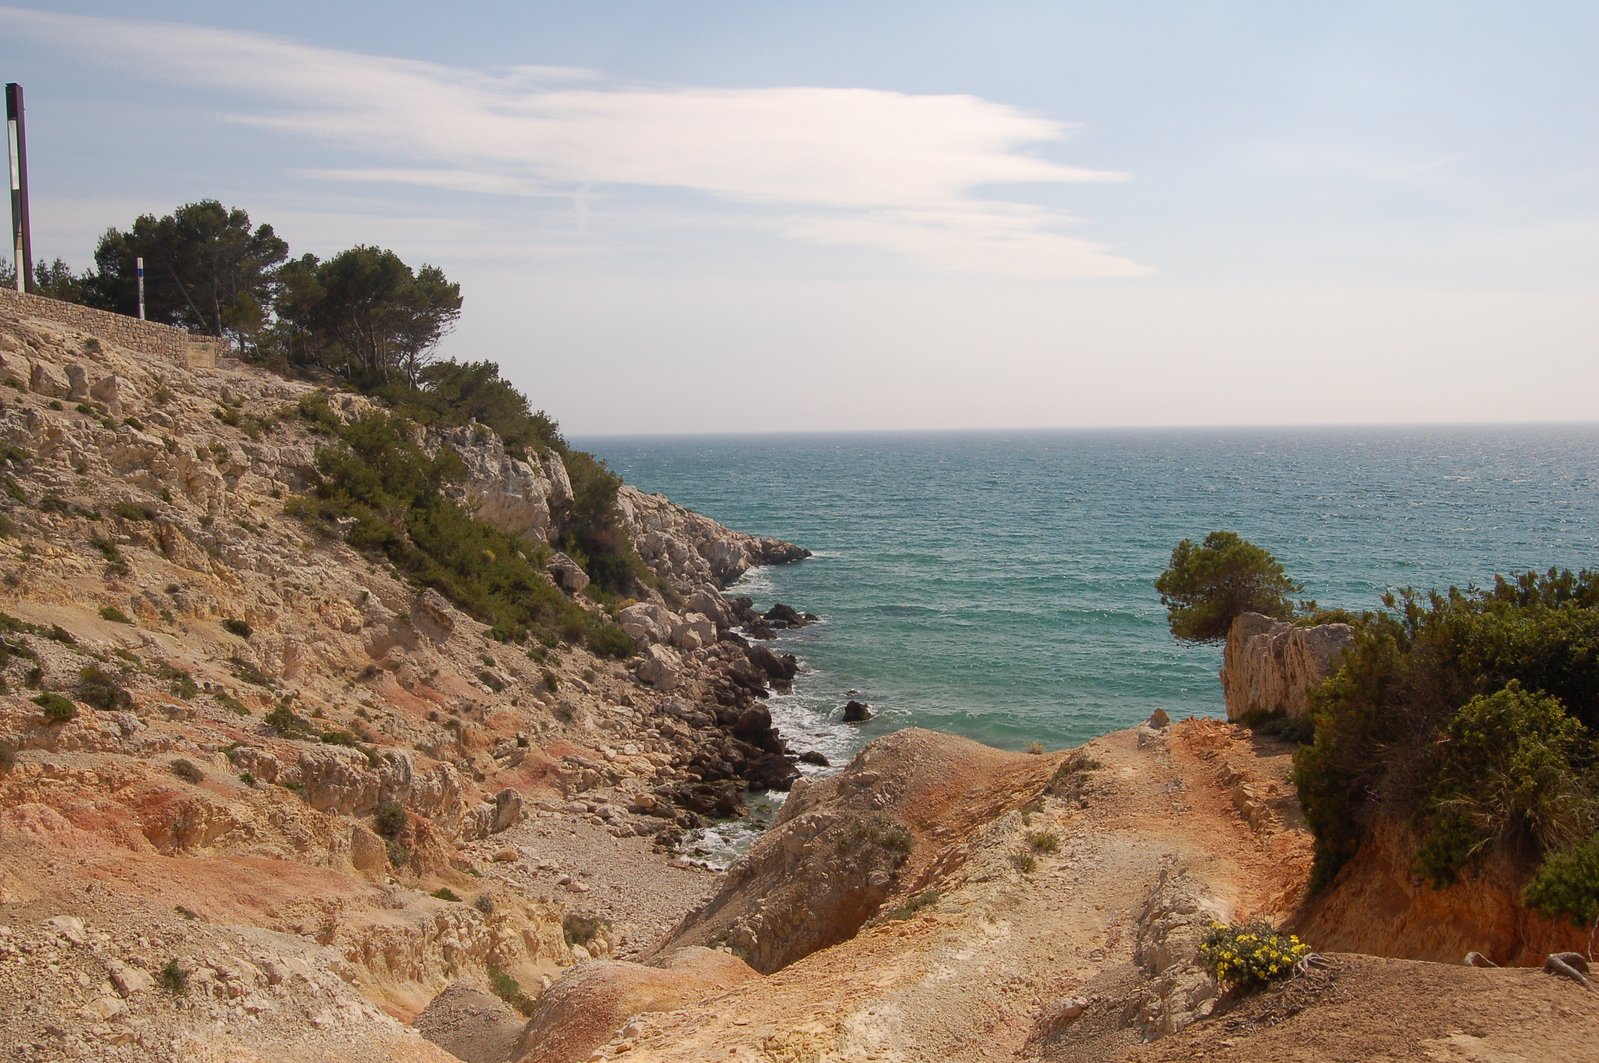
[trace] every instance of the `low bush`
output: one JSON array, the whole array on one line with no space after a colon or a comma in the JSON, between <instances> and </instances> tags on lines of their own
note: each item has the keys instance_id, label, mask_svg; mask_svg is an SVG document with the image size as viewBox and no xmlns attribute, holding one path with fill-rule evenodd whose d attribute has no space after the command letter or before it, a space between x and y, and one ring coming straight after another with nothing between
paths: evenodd
<instances>
[{"instance_id":1,"label":"low bush","mask_svg":"<svg viewBox=\"0 0 1599 1063\"><path fill-rule=\"evenodd\" d=\"M568 945L587 945L612 926L610 920L598 916L567 911L562 920L563 937Z\"/></svg>"},{"instance_id":2,"label":"low bush","mask_svg":"<svg viewBox=\"0 0 1599 1063\"><path fill-rule=\"evenodd\" d=\"M253 628L245 620L230 617L222 620L222 627L231 634L247 640L253 635Z\"/></svg>"},{"instance_id":3,"label":"low bush","mask_svg":"<svg viewBox=\"0 0 1599 1063\"><path fill-rule=\"evenodd\" d=\"M157 981L162 988L173 995L182 995L187 992L189 973L181 967L178 961L174 958L166 962L158 976Z\"/></svg>"},{"instance_id":4,"label":"low bush","mask_svg":"<svg viewBox=\"0 0 1599 1063\"><path fill-rule=\"evenodd\" d=\"M1033 854L1029 852L1012 853L1010 861L1013 867L1022 874L1027 875L1036 870L1037 862Z\"/></svg>"},{"instance_id":5,"label":"low bush","mask_svg":"<svg viewBox=\"0 0 1599 1063\"><path fill-rule=\"evenodd\" d=\"M193 784L197 784L204 780L203 771L189 760L180 758L171 762L170 769L173 774L184 781Z\"/></svg>"},{"instance_id":6,"label":"low bush","mask_svg":"<svg viewBox=\"0 0 1599 1063\"><path fill-rule=\"evenodd\" d=\"M524 1016L530 1016L533 1012L536 1003L525 995L516 979L506 973L494 964L487 964L485 969L492 992L508 1005Z\"/></svg>"},{"instance_id":7,"label":"low bush","mask_svg":"<svg viewBox=\"0 0 1599 1063\"><path fill-rule=\"evenodd\" d=\"M374 816L375 831L384 838L395 839L402 834L408 824L408 816L403 806L392 800L386 800L379 805Z\"/></svg>"},{"instance_id":8,"label":"low bush","mask_svg":"<svg viewBox=\"0 0 1599 1063\"><path fill-rule=\"evenodd\" d=\"M1271 981L1288 977L1296 966L1311 951L1296 936L1280 934L1267 923L1252 922L1242 925L1215 923L1199 943L1199 958L1212 972L1219 984L1244 987L1265 984Z\"/></svg>"},{"instance_id":9,"label":"low bush","mask_svg":"<svg viewBox=\"0 0 1599 1063\"><path fill-rule=\"evenodd\" d=\"M937 903L940 898L940 893L936 890L929 890L915 895L909 898L902 904L884 914L881 918L886 921L900 921L910 918L923 909L931 907Z\"/></svg>"},{"instance_id":10,"label":"low bush","mask_svg":"<svg viewBox=\"0 0 1599 1063\"><path fill-rule=\"evenodd\" d=\"M315 729L310 722L285 705L279 705L271 710L264 719L264 723L270 730L283 737L290 738L309 738L315 734Z\"/></svg>"},{"instance_id":11,"label":"low bush","mask_svg":"<svg viewBox=\"0 0 1599 1063\"><path fill-rule=\"evenodd\" d=\"M1029 845L1034 852L1043 853L1055 853L1059 847L1059 837L1051 832L1041 831L1030 834L1028 838Z\"/></svg>"},{"instance_id":12,"label":"low bush","mask_svg":"<svg viewBox=\"0 0 1599 1063\"><path fill-rule=\"evenodd\" d=\"M106 711L123 710L132 707L132 698L117 676L91 663L80 669L76 692L80 700L94 708Z\"/></svg>"},{"instance_id":13,"label":"low bush","mask_svg":"<svg viewBox=\"0 0 1599 1063\"><path fill-rule=\"evenodd\" d=\"M131 625L134 621L121 610L114 606L105 606L98 611L101 618L112 622Z\"/></svg>"},{"instance_id":14,"label":"low bush","mask_svg":"<svg viewBox=\"0 0 1599 1063\"><path fill-rule=\"evenodd\" d=\"M1522 896L1523 903L1552 918L1570 917L1576 924L1586 926L1599 921L1599 831L1590 836L1549 853L1524 888Z\"/></svg>"},{"instance_id":15,"label":"low bush","mask_svg":"<svg viewBox=\"0 0 1599 1063\"><path fill-rule=\"evenodd\" d=\"M0 740L0 771L9 771L14 767L17 753L17 746L9 740Z\"/></svg>"},{"instance_id":16,"label":"low bush","mask_svg":"<svg viewBox=\"0 0 1599 1063\"><path fill-rule=\"evenodd\" d=\"M197 695L199 689L191 674L167 664L161 664L157 670L157 677L169 683L171 692L176 696L185 699L191 699Z\"/></svg>"},{"instance_id":17,"label":"low bush","mask_svg":"<svg viewBox=\"0 0 1599 1063\"><path fill-rule=\"evenodd\" d=\"M589 650L599 656L625 659L632 656L636 651L634 640L617 625L610 623L600 623L591 628L587 634L586 643Z\"/></svg>"},{"instance_id":18,"label":"low bush","mask_svg":"<svg viewBox=\"0 0 1599 1063\"><path fill-rule=\"evenodd\" d=\"M460 902L461 898L447 887L441 887L432 892L431 896L438 899L450 902Z\"/></svg>"},{"instance_id":19,"label":"low bush","mask_svg":"<svg viewBox=\"0 0 1599 1063\"><path fill-rule=\"evenodd\" d=\"M1527 692L1513 679L1503 690L1470 699L1443 730L1442 751L1423 810L1424 838L1418 858L1424 873L1437 887L1452 884L1462 866L1486 847L1494 844L1515 855L1529 856L1564 845L1597 829L1596 806L1573 762L1586 757L1591 745L1582 724L1567 714L1557 698Z\"/></svg>"},{"instance_id":20,"label":"low bush","mask_svg":"<svg viewBox=\"0 0 1599 1063\"><path fill-rule=\"evenodd\" d=\"M72 701L54 692L45 692L33 697L33 702L41 707L46 718L53 723L63 723L75 719L77 715L77 708Z\"/></svg>"}]
</instances>

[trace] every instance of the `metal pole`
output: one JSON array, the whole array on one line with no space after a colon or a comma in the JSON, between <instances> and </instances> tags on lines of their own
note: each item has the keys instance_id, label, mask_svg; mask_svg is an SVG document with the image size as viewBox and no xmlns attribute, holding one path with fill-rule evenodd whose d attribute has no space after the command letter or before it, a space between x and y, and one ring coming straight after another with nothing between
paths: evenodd
<instances>
[{"instance_id":1,"label":"metal pole","mask_svg":"<svg viewBox=\"0 0 1599 1063\"><path fill-rule=\"evenodd\" d=\"M28 213L28 197L23 90L18 83L7 83L6 88L7 123L10 164L14 264L16 268L16 286L18 291L30 291L34 286L31 235Z\"/></svg>"},{"instance_id":2,"label":"metal pole","mask_svg":"<svg viewBox=\"0 0 1599 1063\"><path fill-rule=\"evenodd\" d=\"M146 319L145 301L144 261L142 257L136 257L136 269L138 304L138 317L141 321Z\"/></svg>"}]
</instances>

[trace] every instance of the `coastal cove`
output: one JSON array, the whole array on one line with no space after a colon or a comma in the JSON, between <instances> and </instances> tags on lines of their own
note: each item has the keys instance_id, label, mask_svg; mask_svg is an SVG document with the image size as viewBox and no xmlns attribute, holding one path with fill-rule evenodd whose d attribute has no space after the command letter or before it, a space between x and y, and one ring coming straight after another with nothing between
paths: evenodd
<instances>
[{"instance_id":1,"label":"coastal cove","mask_svg":"<svg viewBox=\"0 0 1599 1063\"><path fill-rule=\"evenodd\" d=\"M1009 748L1070 745L1136 723L1161 707L1173 716L1221 715L1220 647L1175 643L1152 584L1179 539L1231 527L1270 550L1322 606L1373 610L1390 589L1491 583L1495 573L1594 565L1599 543L1599 425L1491 425L634 437L598 437L578 440L642 490L660 492L733 527L805 544L816 556L800 564L753 570L731 593L750 594L761 609L778 599L822 616L820 624L783 633L777 647L802 661L794 694L774 697L774 713L797 749L815 748L836 760L883 733L913 724ZM837 711L854 690L873 704L878 716L864 727L845 728Z\"/></svg>"}]
</instances>

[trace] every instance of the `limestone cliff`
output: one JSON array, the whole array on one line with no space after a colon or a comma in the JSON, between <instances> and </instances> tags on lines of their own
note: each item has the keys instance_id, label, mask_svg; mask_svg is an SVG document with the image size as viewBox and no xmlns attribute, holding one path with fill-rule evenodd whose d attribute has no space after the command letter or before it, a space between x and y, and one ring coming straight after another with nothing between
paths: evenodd
<instances>
[{"instance_id":1,"label":"limestone cliff","mask_svg":"<svg viewBox=\"0 0 1599 1063\"><path fill-rule=\"evenodd\" d=\"M1235 619L1228 634L1220 676L1228 720L1241 720L1256 715L1283 713L1297 718L1309 715L1309 690L1335 671L1342 654L1355 637L1352 626L1340 623L1303 627L1255 613L1244 613Z\"/></svg>"}]
</instances>

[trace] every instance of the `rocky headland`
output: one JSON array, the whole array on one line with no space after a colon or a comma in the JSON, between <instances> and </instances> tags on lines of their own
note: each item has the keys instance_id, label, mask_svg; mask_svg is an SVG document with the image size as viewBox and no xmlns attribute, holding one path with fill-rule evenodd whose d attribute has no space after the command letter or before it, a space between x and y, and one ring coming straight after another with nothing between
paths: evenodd
<instances>
[{"instance_id":1,"label":"rocky headland","mask_svg":"<svg viewBox=\"0 0 1599 1063\"><path fill-rule=\"evenodd\" d=\"M125 345L90 315L63 322L0 298L0 1040L0 1056L21 1060L525 1061L664 1060L1578 1059L1599 1034L1587 991L1566 978L1460 965L1469 948L1502 965L1581 945L1585 934L1482 899L1488 894L1409 889L1401 856L1373 851L1319 898L1306 896L1312 845L1289 778L1292 744L1218 720L1153 721L1068 751L1011 754L920 729L886 736L832 776L802 778L762 699L794 682L797 662L764 639L808 618L722 593L749 567L803 559L802 547L734 532L662 498L624 487L617 500L626 534L653 577L627 600L597 593L580 561L557 550L573 512L573 483L558 453L516 453L480 427L416 431L423 448L458 453L462 472L450 490L480 519L527 542L566 601L633 642L616 655L575 640L496 641L491 625L331 530L285 510L317 484L322 437L302 407L324 389L231 363L178 362ZM1316 974L1248 998L1221 993L1195 951L1212 922L1259 918L1294 927L1327 956ZM1308 676L1335 661L1331 642L1253 627L1226 655L1229 716L1295 710ZM723 874L686 860L679 843L708 818L738 815L750 790L793 787L772 828ZM370 399L331 390L326 409L346 424L371 408Z\"/></svg>"}]
</instances>

